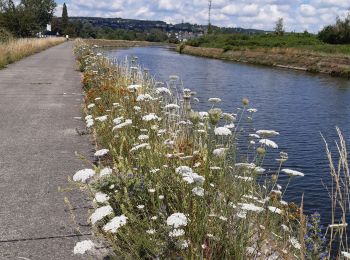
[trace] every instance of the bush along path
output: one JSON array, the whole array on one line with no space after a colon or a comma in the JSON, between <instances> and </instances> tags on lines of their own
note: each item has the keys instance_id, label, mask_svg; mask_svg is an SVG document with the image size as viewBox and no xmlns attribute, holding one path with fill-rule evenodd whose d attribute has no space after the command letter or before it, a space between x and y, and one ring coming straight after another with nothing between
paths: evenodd
<instances>
[{"instance_id":1,"label":"bush along path","mask_svg":"<svg viewBox=\"0 0 350 260\"><path fill-rule=\"evenodd\" d=\"M183 87L177 76L170 76L169 83L156 82L134 61L112 64L92 47L78 40L75 51L83 76L83 83L86 93L85 97L86 127L94 136L96 143L96 163L89 168L79 170L73 177L79 187L88 189L94 199L94 207L89 218L93 228L105 238L117 259L321 259L328 255L324 238L320 239L320 216L316 214L309 218L303 214L303 207L283 200L286 188L279 184L279 176L284 175L290 181L297 181L305 175L301 172L283 167L289 156L283 152L278 153L278 146L274 140L280 134L273 130L253 130L252 121L256 109L250 108L248 99L242 100L242 107L234 113L225 113L219 107L221 100L215 97L208 100L212 108L208 111L196 111L197 98L191 90ZM276 167L268 171L263 168L266 156L275 156ZM84 249L88 252L95 250L95 241L86 240Z\"/></svg>"}]
</instances>

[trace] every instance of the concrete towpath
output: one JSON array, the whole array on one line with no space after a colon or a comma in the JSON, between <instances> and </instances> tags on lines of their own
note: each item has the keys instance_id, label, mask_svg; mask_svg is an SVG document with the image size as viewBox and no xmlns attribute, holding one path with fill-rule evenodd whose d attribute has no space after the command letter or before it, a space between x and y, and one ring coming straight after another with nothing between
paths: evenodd
<instances>
[{"instance_id":1,"label":"concrete towpath","mask_svg":"<svg viewBox=\"0 0 350 260\"><path fill-rule=\"evenodd\" d=\"M76 171L85 167L82 161L75 157L74 152L78 151L86 155L90 153L92 148L87 136L80 136L75 132L75 127L83 127L83 122L73 117L81 117L81 108L82 98L80 80L80 73L76 71L73 53L73 42L59 45L10 65L6 69L0 70L0 259L27 259L34 260L65 259L85 259L73 254L73 249L76 242L88 238L91 231L86 222L87 218L87 209L91 204L81 192L77 191L61 192L57 187L68 187L68 176L72 176ZM68 197L82 233L87 235L81 236L77 233L68 208L64 201L64 197Z\"/></svg>"}]
</instances>

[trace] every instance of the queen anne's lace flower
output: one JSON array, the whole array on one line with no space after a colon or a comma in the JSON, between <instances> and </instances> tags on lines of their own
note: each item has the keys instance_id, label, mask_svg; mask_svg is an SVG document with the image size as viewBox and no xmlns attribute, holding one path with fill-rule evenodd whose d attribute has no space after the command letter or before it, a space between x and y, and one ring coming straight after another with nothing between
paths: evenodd
<instances>
[{"instance_id":1,"label":"queen anne's lace flower","mask_svg":"<svg viewBox=\"0 0 350 260\"><path fill-rule=\"evenodd\" d=\"M86 183L87 180L94 175L95 175L95 171L91 169L82 169L84 170L80 170L73 175L73 180L75 181L79 181L85 183Z\"/></svg>"},{"instance_id":2,"label":"queen anne's lace flower","mask_svg":"<svg viewBox=\"0 0 350 260\"><path fill-rule=\"evenodd\" d=\"M182 226L186 226L187 224L187 220L186 216L182 213L173 213L172 215L167 218L167 225L169 226L173 226L174 228L178 228Z\"/></svg>"},{"instance_id":3,"label":"queen anne's lace flower","mask_svg":"<svg viewBox=\"0 0 350 260\"><path fill-rule=\"evenodd\" d=\"M90 240L85 240L83 241L77 242L73 250L73 253L76 254L85 254L87 250L88 251L93 250L95 248L95 244Z\"/></svg>"},{"instance_id":4,"label":"queen anne's lace flower","mask_svg":"<svg viewBox=\"0 0 350 260\"><path fill-rule=\"evenodd\" d=\"M104 218L104 217L109 215L113 213L113 210L111 206L107 205L96 209L94 213L90 216L91 223L94 224L98 221Z\"/></svg>"},{"instance_id":5,"label":"queen anne's lace flower","mask_svg":"<svg viewBox=\"0 0 350 260\"><path fill-rule=\"evenodd\" d=\"M227 136L232 135L232 134L231 130L225 127L218 127L214 129L214 131L215 135L222 136Z\"/></svg>"},{"instance_id":6,"label":"queen anne's lace flower","mask_svg":"<svg viewBox=\"0 0 350 260\"><path fill-rule=\"evenodd\" d=\"M278 147L278 145L273 141L269 139L262 139L258 141L260 142L259 143L275 149L279 148Z\"/></svg>"},{"instance_id":7,"label":"queen anne's lace flower","mask_svg":"<svg viewBox=\"0 0 350 260\"><path fill-rule=\"evenodd\" d=\"M102 150L97 150L94 155L97 157L101 157L105 155L109 152L109 149L100 149Z\"/></svg>"},{"instance_id":8,"label":"queen anne's lace flower","mask_svg":"<svg viewBox=\"0 0 350 260\"><path fill-rule=\"evenodd\" d=\"M290 176L299 176L303 177L304 175L304 173L294 170L288 169L282 169L281 171L289 175Z\"/></svg>"},{"instance_id":9,"label":"queen anne's lace flower","mask_svg":"<svg viewBox=\"0 0 350 260\"><path fill-rule=\"evenodd\" d=\"M103 225L103 230L106 232L116 233L118 229L126 224L127 218L125 215L121 215L121 216L114 217L113 219L104 226Z\"/></svg>"}]
</instances>

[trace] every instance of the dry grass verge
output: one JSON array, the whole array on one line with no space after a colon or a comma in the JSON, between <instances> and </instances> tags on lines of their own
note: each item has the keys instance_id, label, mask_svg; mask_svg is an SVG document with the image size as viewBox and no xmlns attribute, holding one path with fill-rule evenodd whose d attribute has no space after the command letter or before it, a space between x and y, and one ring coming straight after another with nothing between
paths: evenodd
<instances>
[{"instance_id":1,"label":"dry grass verge","mask_svg":"<svg viewBox=\"0 0 350 260\"><path fill-rule=\"evenodd\" d=\"M15 62L23 58L39 52L44 50L48 48L64 42L65 38L47 38L43 39L18 39L3 43L0 44L0 68L4 68L8 64Z\"/></svg>"}]
</instances>

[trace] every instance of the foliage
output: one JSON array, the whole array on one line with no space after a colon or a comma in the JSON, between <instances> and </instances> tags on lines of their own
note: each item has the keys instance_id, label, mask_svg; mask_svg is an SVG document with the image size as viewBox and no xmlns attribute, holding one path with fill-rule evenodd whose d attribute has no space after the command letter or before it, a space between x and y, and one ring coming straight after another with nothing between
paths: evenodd
<instances>
[{"instance_id":1,"label":"foliage","mask_svg":"<svg viewBox=\"0 0 350 260\"><path fill-rule=\"evenodd\" d=\"M4 0L1 7L0 12L0 26L8 30L14 35L19 37L32 36L36 33L43 30L47 26L45 25L51 21L56 4L53 0L23 0L17 5L14 4L13 0Z\"/></svg>"},{"instance_id":2,"label":"foliage","mask_svg":"<svg viewBox=\"0 0 350 260\"><path fill-rule=\"evenodd\" d=\"M12 34L5 29L4 28L0 28L0 44L6 42L7 42L13 39L13 38Z\"/></svg>"},{"instance_id":3,"label":"foliage","mask_svg":"<svg viewBox=\"0 0 350 260\"><path fill-rule=\"evenodd\" d=\"M323 41L324 42L332 44L350 44L350 12L347 17L343 20L338 17L335 25L329 25L325 27L320 31L318 35L319 39Z\"/></svg>"},{"instance_id":4,"label":"foliage","mask_svg":"<svg viewBox=\"0 0 350 260\"><path fill-rule=\"evenodd\" d=\"M275 30L276 35L279 35L280 36L284 34L284 25L283 18L279 18L276 22L275 28L274 32Z\"/></svg>"},{"instance_id":5,"label":"foliage","mask_svg":"<svg viewBox=\"0 0 350 260\"><path fill-rule=\"evenodd\" d=\"M324 235L324 229L322 225L320 225L320 213L316 212L310 216L308 220L307 227L307 233L305 237L306 251L306 256L305 254L306 259L326 259L328 255L327 246L327 240Z\"/></svg>"}]
</instances>

